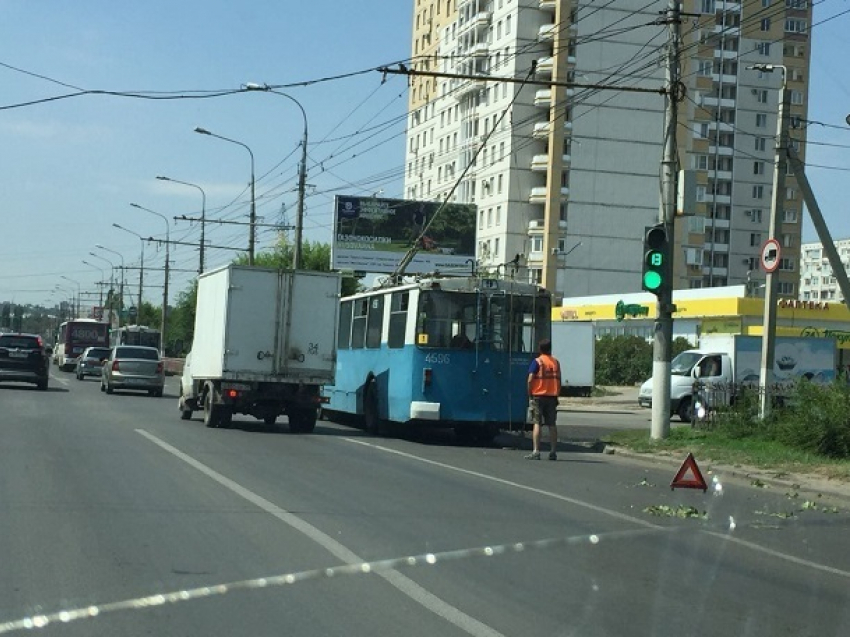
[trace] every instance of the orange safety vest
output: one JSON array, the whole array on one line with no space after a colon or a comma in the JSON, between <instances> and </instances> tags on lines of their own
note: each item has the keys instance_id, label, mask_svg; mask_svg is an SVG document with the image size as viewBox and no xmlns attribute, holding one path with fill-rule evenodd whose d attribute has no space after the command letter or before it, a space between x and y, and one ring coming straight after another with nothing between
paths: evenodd
<instances>
[{"instance_id":1,"label":"orange safety vest","mask_svg":"<svg viewBox=\"0 0 850 637\"><path fill-rule=\"evenodd\" d=\"M533 375L530 386L530 392L532 396L559 396L560 392L561 379L560 366L558 361L549 355L541 354L536 360L538 364L538 371Z\"/></svg>"}]
</instances>

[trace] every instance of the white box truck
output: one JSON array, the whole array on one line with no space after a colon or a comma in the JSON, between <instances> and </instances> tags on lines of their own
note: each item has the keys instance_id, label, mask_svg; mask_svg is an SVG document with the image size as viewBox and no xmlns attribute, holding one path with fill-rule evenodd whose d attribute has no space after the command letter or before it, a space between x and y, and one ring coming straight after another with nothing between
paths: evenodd
<instances>
[{"instance_id":1,"label":"white box truck","mask_svg":"<svg viewBox=\"0 0 850 637\"><path fill-rule=\"evenodd\" d=\"M713 391L717 399L727 404L734 400L736 391L743 387L755 387L759 386L762 340L760 336L735 335L713 335L702 336L699 348L680 353L671 363L671 414L677 414L682 421L693 421L693 396L694 384L698 380ZM778 336L775 342L773 376L773 385L780 396L802 378L824 383L832 382L836 378L837 346L835 338ZM641 406L651 407L653 379L649 378L640 388L638 401Z\"/></svg>"},{"instance_id":2,"label":"white box truck","mask_svg":"<svg viewBox=\"0 0 850 637\"><path fill-rule=\"evenodd\" d=\"M562 382L561 395L590 396L594 387L595 377L595 341L594 326L590 323L568 322L553 321L551 328L552 353L558 359L562 367Z\"/></svg>"},{"instance_id":3,"label":"white box truck","mask_svg":"<svg viewBox=\"0 0 850 637\"><path fill-rule=\"evenodd\" d=\"M229 265L200 275L198 279L195 326L191 352L187 357L181 382L179 406L182 419L189 419L195 410L202 410L207 427L228 427L234 414L252 415L272 427L279 415L286 414L291 432L311 432L315 427L322 385L335 382L336 338L341 281L339 273L269 269Z\"/></svg>"}]
</instances>

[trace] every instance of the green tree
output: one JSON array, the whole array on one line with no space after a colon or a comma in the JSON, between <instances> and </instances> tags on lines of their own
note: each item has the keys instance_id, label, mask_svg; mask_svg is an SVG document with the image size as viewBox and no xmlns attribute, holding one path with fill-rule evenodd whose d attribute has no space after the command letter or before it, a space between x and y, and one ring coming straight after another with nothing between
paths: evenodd
<instances>
[{"instance_id":1,"label":"green tree","mask_svg":"<svg viewBox=\"0 0 850 637\"><path fill-rule=\"evenodd\" d=\"M671 359L673 358L682 352L690 349L694 349L695 347L689 340L683 337L677 337L672 341L671 348Z\"/></svg>"},{"instance_id":2,"label":"green tree","mask_svg":"<svg viewBox=\"0 0 850 637\"><path fill-rule=\"evenodd\" d=\"M293 257L293 245L287 241L286 237L282 237L272 250L255 254L255 266L278 269L288 269L292 267ZM325 272L330 271L331 257L331 248L329 244L308 241L302 243L302 266L304 270L320 271ZM355 293L360 289L359 278L345 276L342 281L342 295L347 296ZM238 265L248 265L248 256L242 253L233 262Z\"/></svg>"},{"instance_id":3,"label":"green tree","mask_svg":"<svg viewBox=\"0 0 850 637\"><path fill-rule=\"evenodd\" d=\"M651 376L652 370L652 344L640 337L623 335L617 336L606 335L596 340L595 355L596 385L632 385L645 380Z\"/></svg>"},{"instance_id":4,"label":"green tree","mask_svg":"<svg viewBox=\"0 0 850 637\"><path fill-rule=\"evenodd\" d=\"M180 293L174 305L169 308L168 321L166 329L166 338L167 348L173 356L184 356L191 348L195 322L197 291L197 281L195 279L188 289Z\"/></svg>"}]
</instances>

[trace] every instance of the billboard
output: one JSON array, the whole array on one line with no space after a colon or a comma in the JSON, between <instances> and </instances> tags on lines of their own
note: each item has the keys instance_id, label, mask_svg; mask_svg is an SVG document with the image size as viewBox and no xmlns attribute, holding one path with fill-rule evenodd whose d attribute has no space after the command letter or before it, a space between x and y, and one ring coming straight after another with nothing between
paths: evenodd
<instances>
[{"instance_id":1,"label":"billboard","mask_svg":"<svg viewBox=\"0 0 850 637\"><path fill-rule=\"evenodd\" d=\"M436 217L440 202L348 196L336 196L334 204L334 237L332 245L332 268L377 273L392 273L407 252L419 238L419 250L405 271L406 274L421 274L439 270L443 273L469 271L475 256L475 231L476 209L474 205L448 203Z\"/></svg>"}]
</instances>

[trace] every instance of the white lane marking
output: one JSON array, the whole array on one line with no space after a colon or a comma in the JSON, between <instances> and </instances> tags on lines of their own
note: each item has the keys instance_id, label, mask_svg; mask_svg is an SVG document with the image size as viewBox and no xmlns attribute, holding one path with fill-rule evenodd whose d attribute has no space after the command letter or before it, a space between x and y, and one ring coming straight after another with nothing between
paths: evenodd
<instances>
[{"instance_id":1,"label":"white lane marking","mask_svg":"<svg viewBox=\"0 0 850 637\"><path fill-rule=\"evenodd\" d=\"M62 377L56 375L50 372L49 376L50 380L58 382L63 385L68 386L70 383L69 379Z\"/></svg>"},{"instance_id":2,"label":"white lane marking","mask_svg":"<svg viewBox=\"0 0 850 637\"><path fill-rule=\"evenodd\" d=\"M204 474L224 487L295 529L317 543L343 562L351 564L365 562L362 558L342 544L299 517L281 508L157 437L142 429L136 429L135 431L163 449ZM426 590L409 578L397 571L388 571L376 573L401 592L427 609L458 627L470 635L488 637L504 637L501 633L467 614Z\"/></svg>"},{"instance_id":3,"label":"white lane marking","mask_svg":"<svg viewBox=\"0 0 850 637\"><path fill-rule=\"evenodd\" d=\"M723 533L703 529L702 532L708 535L725 541L729 541L758 552L798 565L803 566L842 577L850 579L850 572L815 562L761 546L752 542Z\"/></svg>"},{"instance_id":4,"label":"white lane marking","mask_svg":"<svg viewBox=\"0 0 850 637\"><path fill-rule=\"evenodd\" d=\"M625 514L579 500L482 473L427 459L379 445L349 438L343 438L343 440L432 465L473 476L556 499L648 527L660 529L665 528ZM702 532L710 536L735 543L739 545L791 563L847 578L850 578L850 572L825 565L761 546L743 539L723 533L701 529Z\"/></svg>"},{"instance_id":5,"label":"white lane marking","mask_svg":"<svg viewBox=\"0 0 850 637\"><path fill-rule=\"evenodd\" d=\"M657 529L665 528L639 518L584 501L498 477L475 471L424 458L405 452L360 440L348 438L343 438L343 440L434 466L491 481L500 484L527 491L555 499L613 517L617 519L650 528Z\"/></svg>"}]
</instances>

